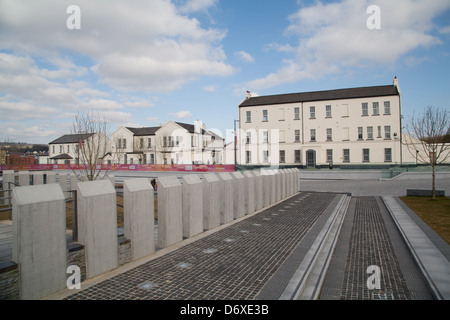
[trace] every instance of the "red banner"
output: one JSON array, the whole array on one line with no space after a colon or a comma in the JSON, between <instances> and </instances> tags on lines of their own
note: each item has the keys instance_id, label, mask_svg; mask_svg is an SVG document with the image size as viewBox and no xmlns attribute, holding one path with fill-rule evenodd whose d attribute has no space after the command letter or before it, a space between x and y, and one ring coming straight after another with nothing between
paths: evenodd
<instances>
[{"instance_id":1,"label":"red banner","mask_svg":"<svg viewBox=\"0 0 450 320\"><path fill-rule=\"evenodd\" d=\"M115 165L97 165L96 170L126 171L141 171L186 172L234 172L235 168L234 165L153 165L125 164ZM81 170L85 169L85 165L65 164L37 164L33 165L0 165L0 170L29 171L38 171L61 170Z\"/></svg>"}]
</instances>

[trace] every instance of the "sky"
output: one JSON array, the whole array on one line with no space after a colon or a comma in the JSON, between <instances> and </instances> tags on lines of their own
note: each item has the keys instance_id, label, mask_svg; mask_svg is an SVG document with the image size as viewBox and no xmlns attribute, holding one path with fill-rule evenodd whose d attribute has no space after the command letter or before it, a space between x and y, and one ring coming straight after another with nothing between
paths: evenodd
<instances>
[{"instance_id":1,"label":"sky","mask_svg":"<svg viewBox=\"0 0 450 320\"><path fill-rule=\"evenodd\" d=\"M247 90L256 96L392 84L394 77L398 76L402 97L402 111L405 118L430 106L450 109L450 0L343 0L339 1L259 0L0 0L0 141L8 141L46 144L64 134L69 134L77 113L97 112L108 121L110 134L122 125L134 127L154 127L171 120L193 124L197 119L229 140L238 116L238 106L245 96Z\"/></svg>"}]
</instances>

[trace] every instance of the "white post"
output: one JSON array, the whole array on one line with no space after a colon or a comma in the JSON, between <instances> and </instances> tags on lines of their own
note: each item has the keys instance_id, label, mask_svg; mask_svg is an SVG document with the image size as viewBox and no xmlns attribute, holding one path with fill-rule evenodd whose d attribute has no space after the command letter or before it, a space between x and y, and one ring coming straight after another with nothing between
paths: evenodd
<instances>
[{"instance_id":1,"label":"white post","mask_svg":"<svg viewBox=\"0 0 450 320\"><path fill-rule=\"evenodd\" d=\"M182 194L182 204L183 236L189 238L199 233L203 232L203 194L202 181L198 175L183 175Z\"/></svg>"},{"instance_id":2,"label":"white post","mask_svg":"<svg viewBox=\"0 0 450 320\"><path fill-rule=\"evenodd\" d=\"M66 285L66 238L65 229L66 225L65 216L65 198L59 185L55 184L46 185L26 186L14 188L12 200L13 206L13 260L19 264L19 291L20 299L39 299L64 289Z\"/></svg>"},{"instance_id":3,"label":"white post","mask_svg":"<svg viewBox=\"0 0 450 320\"><path fill-rule=\"evenodd\" d=\"M233 214L234 206L234 180L230 174L225 172L217 173L221 183L220 200L221 216L220 214L221 224L225 224L232 221L234 217L234 212Z\"/></svg>"},{"instance_id":4,"label":"white post","mask_svg":"<svg viewBox=\"0 0 450 320\"><path fill-rule=\"evenodd\" d=\"M256 211L256 206L255 199L256 201L255 188L255 180L256 178L254 174L250 171L246 171L244 172L245 180L245 186L246 202L246 206L247 210L246 214L249 214L255 211Z\"/></svg>"},{"instance_id":5,"label":"white post","mask_svg":"<svg viewBox=\"0 0 450 320\"><path fill-rule=\"evenodd\" d=\"M262 209L263 207L264 200L263 196L264 196L263 192L264 188L263 177L260 171L259 171L254 170L253 173L255 177L255 209L256 211Z\"/></svg>"},{"instance_id":6,"label":"white post","mask_svg":"<svg viewBox=\"0 0 450 320\"><path fill-rule=\"evenodd\" d=\"M203 174L203 215L204 213L203 222L203 226L204 230L210 230L220 226L220 198L221 196L220 191L221 183L218 177L213 173Z\"/></svg>"},{"instance_id":7,"label":"white post","mask_svg":"<svg viewBox=\"0 0 450 320\"><path fill-rule=\"evenodd\" d=\"M110 182L106 180L95 181L79 182L77 194L78 214L78 238L80 243L85 245L86 265L86 274L87 278L91 278L111 270L118 267L118 250L116 193Z\"/></svg>"},{"instance_id":8,"label":"white post","mask_svg":"<svg viewBox=\"0 0 450 320\"><path fill-rule=\"evenodd\" d=\"M155 248L154 233L155 235L154 216L154 190L147 178L127 179L123 182L124 199L124 236L131 240L132 256L132 261L137 260L154 252Z\"/></svg>"},{"instance_id":9,"label":"white post","mask_svg":"<svg viewBox=\"0 0 450 320\"><path fill-rule=\"evenodd\" d=\"M182 211L182 187L176 176L166 176L158 178L158 244L159 248L165 248L183 240Z\"/></svg>"},{"instance_id":10,"label":"white post","mask_svg":"<svg viewBox=\"0 0 450 320\"><path fill-rule=\"evenodd\" d=\"M243 217L247 213L246 202L246 197L245 182L244 177L241 172L232 172L231 174L234 179L234 218L237 219Z\"/></svg>"}]
</instances>

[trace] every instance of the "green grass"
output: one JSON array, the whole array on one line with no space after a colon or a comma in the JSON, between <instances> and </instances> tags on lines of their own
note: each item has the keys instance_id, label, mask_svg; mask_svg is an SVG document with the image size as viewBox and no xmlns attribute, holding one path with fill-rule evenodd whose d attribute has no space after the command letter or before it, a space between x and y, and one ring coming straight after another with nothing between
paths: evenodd
<instances>
[{"instance_id":1,"label":"green grass","mask_svg":"<svg viewBox=\"0 0 450 320\"><path fill-rule=\"evenodd\" d=\"M432 200L431 197L401 197L401 200L420 217L425 222L435 231L448 243L450 244L450 198L444 197L437 197L436 200Z\"/></svg>"}]
</instances>

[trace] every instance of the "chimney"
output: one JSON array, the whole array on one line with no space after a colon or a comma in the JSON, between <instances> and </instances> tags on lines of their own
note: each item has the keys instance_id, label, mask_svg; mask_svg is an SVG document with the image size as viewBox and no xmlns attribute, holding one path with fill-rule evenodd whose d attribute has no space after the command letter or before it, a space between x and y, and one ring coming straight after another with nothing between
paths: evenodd
<instances>
[{"instance_id":1,"label":"chimney","mask_svg":"<svg viewBox=\"0 0 450 320\"><path fill-rule=\"evenodd\" d=\"M194 132L197 133L201 133L202 122L199 120L195 120L194 127Z\"/></svg>"},{"instance_id":2,"label":"chimney","mask_svg":"<svg viewBox=\"0 0 450 320\"><path fill-rule=\"evenodd\" d=\"M400 95L401 93L399 85L399 81L396 75L393 82L393 84L397 89L399 93Z\"/></svg>"},{"instance_id":3,"label":"chimney","mask_svg":"<svg viewBox=\"0 0 450 320\"><path fill-rule=\"evenodd\" d=\"M251 92L247 90L245 98L247 99L251 98Z\"/></svg>"}]
</instances>

